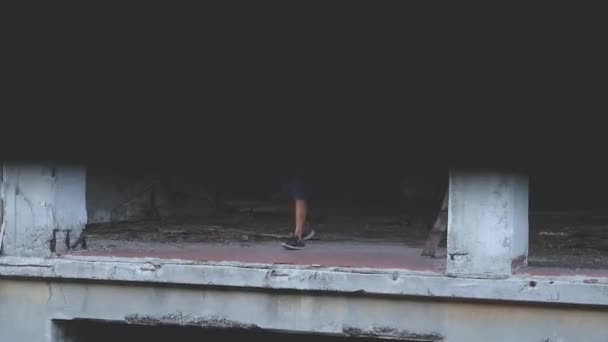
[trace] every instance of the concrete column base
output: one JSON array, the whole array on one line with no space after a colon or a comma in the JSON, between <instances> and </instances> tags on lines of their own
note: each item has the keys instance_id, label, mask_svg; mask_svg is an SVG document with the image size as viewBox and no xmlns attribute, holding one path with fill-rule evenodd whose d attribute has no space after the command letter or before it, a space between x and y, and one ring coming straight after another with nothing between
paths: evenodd
<instances>
[{"instance_id":1,"label":"concrete column base","mask_svg":"<svg viewBox=\"0 0 608 342\"><path fill-rule=\"evenodd\" d=\"M72 166L62 165L3 163L2 170L1 194L3 205L2 225L4 229L2 255L47 257L52 254L52 250L60 251L66 249L67 233L71 242L76 240L87 222L85 197L86 183L86 171L84 166Z\"/></svg>"},{"instance_id":2,"label":"concrete column base","mask_svg":"<svg viewBox=\"0 0 608 342\"><path fill-rule=\"evenodd\" d=\"M528 248L528 176L524 174L504 172L452 170L450 173L447 254L447 274L456 276L490 278L501 278L510 276L514 270L527 264Z\"/></svg>"}]
</instances>

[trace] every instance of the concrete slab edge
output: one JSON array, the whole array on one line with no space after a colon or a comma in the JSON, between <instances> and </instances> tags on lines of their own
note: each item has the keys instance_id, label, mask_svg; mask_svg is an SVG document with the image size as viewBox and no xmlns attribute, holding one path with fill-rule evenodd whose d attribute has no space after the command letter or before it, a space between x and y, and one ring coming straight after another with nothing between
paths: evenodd
<instances>
[{"instance_id":1,"label":"concrete slab edge","mask_svg":"<svg viewBox=\"0 0 608 342\"><path fill-rule=\"evenodd\" d=\"M0 257L0 278L22 278L51 280L128 282L167 285L209 286L231 288L249 288L271 290L315 291L348 294L389 295L394 296L419 297L423 299L480 300L531 303L608 306L608 277L518 275L504 279L482 279L449 277L439 273L414 272L406 270L381 270L358 268L335 268L304 266L261 264L193 262L189 261L143 258L80 257L42 258L7 257Z\"/></svg>"}]
</instances>

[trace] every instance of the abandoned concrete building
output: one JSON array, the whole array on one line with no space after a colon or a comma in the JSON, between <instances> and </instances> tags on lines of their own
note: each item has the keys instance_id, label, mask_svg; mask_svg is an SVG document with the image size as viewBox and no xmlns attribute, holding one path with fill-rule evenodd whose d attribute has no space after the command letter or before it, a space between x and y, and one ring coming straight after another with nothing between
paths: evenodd
<instances>
[{"instance_id":1,"label":"abandoned concrete building","mask_svg":"<svg viewBox=\"0 0 608 342\"><path fill-rule=\"evenodd\" d=\"M465 341L504 334L509 340L568 341L583 333L586 341L605 341L608 336L604 306L608 305L606 262L601 230L608 217L597 212L563 211L529 212L529 180L526 174L497 171L449 170L447 246L434 258L420 256L430 216L421 211L393 211L385 200L380 209L341 198L342 207L326 203L323 209L331 212L318 226L319 240L313 240L305 250L296 252L283 251L277 242L290 232L286 206L259 191L256 201L246 197L221 196L223 211L217 211L215 200L202 196L207 191L181 179L172 184L151 179L130 180L96 174L96 170L77 165L19 164L6 162L2 169L2 256L0 260L0 322L3 340L26 341L90 341L92 337L74 327L84 324L115 324L250 329L324 335L423 341ZM403 194L424 201L421 194L437 192L421 186ZM594 236L596 240L573 246ZM187 211L199 208L197 215Z\"/></svg>"},{"instance_id":2,"label":"abandoned concrete building","mask_svg":"<svg viewBox=\"0 0 608 342\"><path fill-rule=\"evenodd\" d=\"M537 10L547 19L542 24L523 7L494 5L491 17L455 4L435 5L325 2L321 8L278 2L269 6L253 1L233 6L225 2L205 2L205 10L157 8L79 8L85 15L61 19L49 10L0 21L22 34L5 44L15 62L27 64L2 75L16 80L3 94L31 94L31 104L16 107L10 115L23 122L3 125L0 177L0 342L187 341L228 338L305 341L552 341L608 342L608 225L606 168L596 166L606 144L591 140L604 135L604 125L573 138L582 111L596 113L606 94L585 82L601 76L586 72L598 55L578 40L564 33L588 17L581 15L570 21L549 20L554 11ZM277 164L299 156L291 147L294 140L308 142L315 159L310 221L318 234L300 251L285 251L280 244L293 230L290 200L279 188ZM435 252L422 254L430 235L438 239ZM575 61L589 55L572 73L559 60ZM568 112L563 123L554 113ZM435 223L441 229L429 235Z\"/></svg>"}]
</instances>

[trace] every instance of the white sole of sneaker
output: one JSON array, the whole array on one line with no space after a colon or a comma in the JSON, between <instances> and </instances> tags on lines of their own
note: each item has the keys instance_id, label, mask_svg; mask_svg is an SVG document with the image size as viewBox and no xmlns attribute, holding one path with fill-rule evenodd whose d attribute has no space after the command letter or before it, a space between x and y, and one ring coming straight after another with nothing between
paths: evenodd
<instances>
[{"instance_id":1,"label":"white sole of sneaker","mask_svg":"<svg viewBox=\"0 0 608 342\"><path fill-rule=\"evenodd\" d=\"M313 230L311 230L308 235L307 235L303 237L302 236L302 240L307 241L305 240L309 240L315 236L315 231Z\"/></svg>"},{"instance_id":2,"label":"white sole of sneaker","mask_svg":"<svg viewBox=\"0 0 608 342\"><path fill-rule=\"evenodd\" d=\"M282 246L283 247L286 249L291 250L301 250L304 248L302 247L298 247L289 245L285 243L283 243Z\"/></svg>"}]
</instances>

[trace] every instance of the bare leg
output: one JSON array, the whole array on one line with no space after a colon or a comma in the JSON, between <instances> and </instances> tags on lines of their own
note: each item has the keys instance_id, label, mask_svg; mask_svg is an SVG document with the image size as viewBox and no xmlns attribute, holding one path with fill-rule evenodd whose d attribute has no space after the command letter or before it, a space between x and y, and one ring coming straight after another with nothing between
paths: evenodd
<instances>
[{"instance_id":1,"label":"bare leg","mask_svg":"<svg viewBox=\"0 0 608 342\"><path fill-rule=\"evenodd\" d=\"M308 210L308 205L305 199L295 199L295 230L294 235L299 239L301 239L303 234L305 224Z\"/></svg>"}]
</instances>

